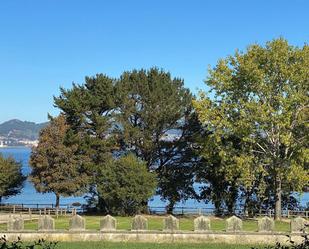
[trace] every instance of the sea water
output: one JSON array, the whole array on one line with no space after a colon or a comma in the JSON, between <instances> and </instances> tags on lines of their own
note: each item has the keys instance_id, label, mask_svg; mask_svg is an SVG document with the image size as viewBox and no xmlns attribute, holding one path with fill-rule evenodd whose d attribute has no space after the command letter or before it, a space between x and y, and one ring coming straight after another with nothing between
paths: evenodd
<instances>
[{"instance_id":1,"label":"sea water","mask_svg":"<svg viewBox=\"0 0 309 249\"><path fill-rule=\"evenodd\" d=\"M20 194L12 197L6 198L2 201L5 203L18 204L46 204L50 205L55 203L55 195L52 193L38 193L35 189L32 183L27 179L24 184L24 186ZM26 147L8 147L4 148L0 148L0 152L3 156L8 157L10 156L22 164L22 173L27 176L31 173L31 169L29 165L29 161L31 152L31 149ZM210 203L206 204L203 202L199 202L193 199L190 199L184 202L177 203L176 206L180 207L191 208L213 208L213 205ZM86 204L85 196L81 196L79 197L61 197L60 202L61 205L70 205L74 203ZM159 196L153 196L149 202L149 207L160 207L164 208L167 204L167 202L161 200ZM309 193L305 193L299 197L302 206L306 206L306 204L309 200Z\"/></svg>"}]
</instances>

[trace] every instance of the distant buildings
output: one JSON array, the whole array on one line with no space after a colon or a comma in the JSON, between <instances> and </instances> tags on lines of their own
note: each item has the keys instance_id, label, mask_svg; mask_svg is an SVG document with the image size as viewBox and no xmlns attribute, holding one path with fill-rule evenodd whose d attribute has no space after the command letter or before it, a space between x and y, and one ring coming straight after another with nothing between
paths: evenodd
<instances>
[{"instance_id":1,"label":"distant buildings","mask_svg":"<svg viewBox=\"0 0 309 249\"><path fill-rule=\"evenodd\" d=\"M15 138L7 137L0 136L0 148L10 147L15 146L21 146L32 147L36 147L38 144L38 140L19 139Z\"/></svg>"}]
</instances>

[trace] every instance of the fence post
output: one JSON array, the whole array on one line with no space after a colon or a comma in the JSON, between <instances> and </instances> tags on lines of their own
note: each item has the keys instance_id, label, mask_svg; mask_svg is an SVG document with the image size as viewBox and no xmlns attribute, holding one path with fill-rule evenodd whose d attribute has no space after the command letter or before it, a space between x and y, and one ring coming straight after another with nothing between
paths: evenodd
<instances>
[{"instance_id":1,"label":"fence post","mask_svg":"<svg viewBox=\"0 0 309 249\"><path fill-rule=\"evenodd\" d=\"M30 221L32 221L32 217L31 208L28 209L29 217Z\"/></svg>"},{"instance_id":2,"label":"fence post","mask_svg":"<svg viewBox=\"0 0 309 249\"><path fill-rule=\"evenodd\" d=\"M13 205L13 214L15 214L15 205Z\"/></svg>"}]
</instances>

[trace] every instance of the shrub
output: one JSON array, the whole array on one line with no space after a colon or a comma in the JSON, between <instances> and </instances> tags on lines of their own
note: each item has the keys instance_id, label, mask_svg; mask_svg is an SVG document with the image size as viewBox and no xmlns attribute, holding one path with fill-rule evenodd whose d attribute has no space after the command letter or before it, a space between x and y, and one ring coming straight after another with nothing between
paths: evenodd
<instances>
[{"instance_id":1,"label":"shrub","mask_svg":"<svg viewBox=\"0 0 309 249\"><path fill-rule=\"evenodd\" d=\"M98 195L101 201L102 206L100 207L103 212L119 215L132 215L142 211L145 200L149 199L155 192L156 184L156 178L154 173L148 172L145 162L138 159L132 154L130 154L111 161L105 165L102 165L99 170L96 182Z\"/></svg>"},{"instance_id":2,"label":"shrub","mask_svg":"<svg viewBox=\"0 0 309 249\"><path fill-rule=\"evenodd\" d=\"M40 240L27 244L23 243L20 238L19 236L17 240L18 241L8 242L5 236L4 236L0 238L0 249L55 249L57 245L58 242L48 242L43 239L38 239Z\"/></svg>"}]
</instances>

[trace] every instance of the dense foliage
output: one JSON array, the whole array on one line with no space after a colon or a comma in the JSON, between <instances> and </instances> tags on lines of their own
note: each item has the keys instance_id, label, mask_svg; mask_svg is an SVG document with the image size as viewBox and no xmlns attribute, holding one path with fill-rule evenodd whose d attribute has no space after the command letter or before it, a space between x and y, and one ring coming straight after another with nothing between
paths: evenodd
<instances>
[{"instance_id":1,"label":"dense foliage","mask_svg":"<svg viewBox=\"0 0 309 249\"><path fill-rule=\"evenodd\" d=\"M5 236L0 238L0 249L55 249L58 243L56 242L50 242L43 240L45 239L40 239L31 243L24 243L20 238L20 237L15 241L11 242L7 241L6 237Z\"/></svg>"},{"instance_id":2,"label":"dense foliage","mask_svg":"<svg viewBox=\"0 0 309 249\"><path fill-rule=\"evenodd\" d=\"M164 200L169 200L169 205L168 210L171 211L176 203L191 197L195 198L195 192L193 187L194 169L197 163L196 156L192 148L194 134L199 131L195 121L192 105L192 96L188 89L184 87L184 81L178 78L172 78L170 74L161 70L153 68L147 71L143 70L135 70L123 73L116 84L117 106L116 121L118 125L117 133L120 139L120 151L129 151L135 154L139 158L146 162L149 170L155 170L158 176L158 192Z\"/></svg>"},{"instance_id":3,"label":"dense foliage","mask_svg":"<svg viewBox=\"0 0 309 249\"><path fill-rule=\"evenodd\" d=\"M37 191L42 193L51 192L55 193L56 197L56 205L58 208L60 196L82 195L87 189L89 183L90 177L87 170L87 159L78 153L78 145L71 143L67 143L67 139L69 127L64 116L61 115L56 118L52 118L48 126L41 131L38 146L32 149L30 161L30 165L32 169L30 179L34 185Z\"/></svg>"},{"instance_id":4,"label":"dense foliage","mask_svg":"<svg viewBox=\"0 0 309 249\"><path fill-rule=\"evenodd\" d=\"M182 79L172 78L170 74L156 68L148 70L134 70L130 72L124 72L119 79L111 79L105 75L99 74L94 77L86 77L84 85L74 85L71 90L61 89L61 95L55 99L55 103L63 112L71 126L72 132L80 138L80 150L91 159L94 178L94 185L91 189L96 191L96 177L101 168L113 158L132 152L139 159L146 163L148 171L155 171L158 177L159 192L163 198L169 200L172 208L177 201L194 196L193 181L194 167L196 160L192 148L193 126L190 122L194 120L192 116L192 97L188 89L184 88ZM99 203L105 203L102 196L98 195ZM143 203L147 205L147 197Z\"/></svg>"},{"instance_id":5,"label":"dense foliage","mask_svg":"<svg viewBox=\"0 0 309 249\"><path fill-rule=\"evenodd\" d=\"M103 165L98 169L98 175L96 179L96 184L97 192L104 202L102 206L104 212L107 213L121 215L128 214L132 215L141 212L143 207L143 201L148 199L155 193L156 183L156 178L155 174L147 171L146 163L136 158L133 154L129 154L118 159L111 160L110 162Z\"/></svg>"},{"instance_id":6,"label":"dense foliage","mask_svg":"<svg viewBox=\"0 0 309 249\"><path fill-rule=\"evenodd\" d=\"M218 64L210 71L206 83L211 90L209 94L201 93L200 100L194 102L200 120L210 132L209 137L203 142L204 150L201 154L207 162L204 168L199 169L200 177L210 184L210 198L220 202L219 197L226 198L230 209L233 210L240 189L245 200L245 207L260 205L273 200L276 208L276 217L280 217L281 213L282 194L292 191L301 191L308 184L309 178L308 164L309 124L309 100L308 96L309 88L309 46L293 47L284 39L278 39L267 43L264 47L256 44L249 47L246 52L236 52L234 56L219 60Z\"/></svg>"},{"instance_id":7,"label":"dense foliage","mask_svg":"<svg viewBox=\"0 0 309 249\"><path fill-rule=\"evenodd\" d=\"M17 162L12 158L11 157L7 158L4 158L0 153L0 203L1 203L2 198L16 195L16 194L20 193L21 190L23 186L23 183L26 177L22 175L22 167L21 163Z\"/></svg>"}]
</instances>

